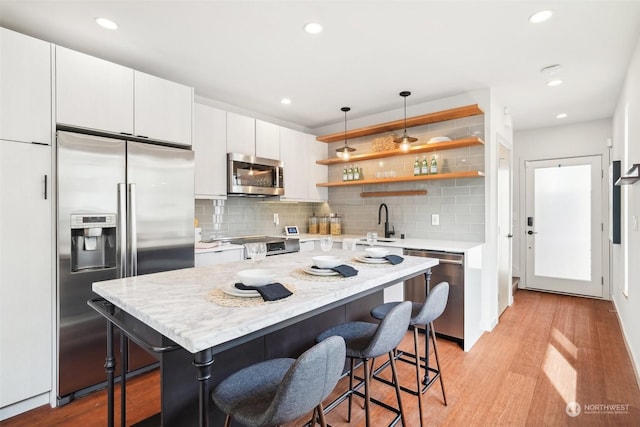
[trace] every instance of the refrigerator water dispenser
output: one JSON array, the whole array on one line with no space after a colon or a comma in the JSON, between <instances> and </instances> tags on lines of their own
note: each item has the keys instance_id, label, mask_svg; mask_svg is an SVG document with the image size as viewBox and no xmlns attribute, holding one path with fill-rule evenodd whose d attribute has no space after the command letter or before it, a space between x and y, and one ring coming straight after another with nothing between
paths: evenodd
<instances>
[{"instance_id":1,"label":"refrigerator water dispenser","mask_svg":"<svg viewBox=\"0 0 640 427\"><path fill-rule=\"evenodd\" d=\"M72 272L77 272L97 269L116 268L116 214L93 214L89 215L71 214L71 268Z\"/></svg>"}]
</instances>

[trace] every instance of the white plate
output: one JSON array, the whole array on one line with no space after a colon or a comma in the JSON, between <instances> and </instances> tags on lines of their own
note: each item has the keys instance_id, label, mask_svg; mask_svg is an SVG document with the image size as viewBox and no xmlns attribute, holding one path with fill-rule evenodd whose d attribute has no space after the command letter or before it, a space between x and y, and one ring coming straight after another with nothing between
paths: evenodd
<instances>
[{"instance_id":1,"label":"white plate","mask_svg":"<svg viewBox=\"0 0 640 427\"><path fill-rule=\"evenodd\" d=\"M434 137L427 141L428 144L442 142L451 141L451 138L445 137Z\"/></svg>"},{"instance_id":2,"label":"white plate","mask_svg":"<svg viewBox=\"0 0 640 427\"><path fill-rule=\"evenodd\" d=\"M226 294L237 297L242 297L249 298L260 297L260 295L257 291L253 290L243 290L235 288L234 284L230 284L222 287L222 291Z\"/></svg>"},{"instance_id":3,"label":"white plate","mask_svg":"<svg viewBox=\"0 0 640 427\"><path fill-rule=\"evenodd\" d=\"M332 276L339 275L339 273L333 270L327 269L323 269L308 267L303 267L302 270L307 273L312 275L321 276Z\"/></svg>"},{"instance_id":4,"label":"white plate","mask_svg":"<svg viewBox=\"0 0 640 427\"><path fill-rule=\"evenodd\" d=\"M366 256L356 256L355 258L356 260L364 263L377 264L388 263L389 261L384 258L373 258Z\"/></svg>"}]
</instances>

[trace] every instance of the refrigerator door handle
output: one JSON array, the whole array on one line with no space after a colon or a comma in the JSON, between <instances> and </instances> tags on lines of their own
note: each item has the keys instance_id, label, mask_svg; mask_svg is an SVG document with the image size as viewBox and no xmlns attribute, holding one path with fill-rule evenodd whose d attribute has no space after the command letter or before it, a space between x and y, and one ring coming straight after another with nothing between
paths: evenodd
<instances>
[{"instance_id":1,"label":"refrigerator door handle","mask_svg":"<svg viewBox=\"0 0 640 427\"><path fill-rule=\"evenodd\" d=\"M122 278L126 277L126 264L127 226L124 212L126 212L126 188L124 183L119 183L118 186L117 223L118 236L117 238L118 242L117 247L118 278Z\"/></svg>"},{"instance_id":2,"label":"refrigerator door handle","mask_svg":"<svg viewBox=\"0 0 640 427\"><path fill-rule=\"evenodd\" d=\"M130 267L130 276L137 276L137 248L136 207L136 187L135 183L130 183L129 186L128 217L129 245Z\"/></svg>"}]
</instances>

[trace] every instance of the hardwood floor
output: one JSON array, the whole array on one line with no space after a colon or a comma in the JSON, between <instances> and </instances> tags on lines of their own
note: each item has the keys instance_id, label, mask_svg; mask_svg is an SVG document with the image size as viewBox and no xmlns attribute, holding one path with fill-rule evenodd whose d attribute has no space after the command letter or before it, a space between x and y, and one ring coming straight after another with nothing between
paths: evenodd
<instances>
[{"instance_id":1,"label":"hardwood floor","mask_svg":"<svg viewBox=\"0 0 640 427\"><path fill-rule=\"evenodd\" d=\"M485 333L469 354L463 352L456 344L443 340L438 340L448 403L444 407L438 383L425 394L426 426L640 426L640 393L611 302L519 290L515 295L515 303L505 311L493 332ZM104 390L60 408L42 407L0 423L2 427L31 426L106 426L106 400ZM137 422L158 411L159 384L157 373L152 373L128 382L128 425ZM326 416L331 426L364 426L364 419L360 399L356 398L351 423L346 423L346 401ZM408 419L405 425L411 427L419 425L416 397L403 393L402 397ZM395 405L395 395L391 387L375 383L372 395ZM398 363L402 384L414 384L412 365ZM374 405L373 425L379 427L392 418L389 413ZM580 403L581 413L575 417L567 416L566 409L568 401ZM408 333L400 348L412 350L412 335ZM300 426L309 419L305 418L286 426ZM342 380L336 390L342 390L347 381Z\"/></svg>"}]
</instances>

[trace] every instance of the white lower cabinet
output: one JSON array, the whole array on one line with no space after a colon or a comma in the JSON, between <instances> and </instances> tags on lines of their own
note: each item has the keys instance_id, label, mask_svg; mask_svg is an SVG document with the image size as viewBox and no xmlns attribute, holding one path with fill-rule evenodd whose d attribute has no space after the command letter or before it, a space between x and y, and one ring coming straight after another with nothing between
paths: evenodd
<instances>
[{"instance_id":1,"label":"white lower cabinet","mask_svg":"<svg viewBox=\"0 0 640 427\"><path fill-rule=\"evenodd\" d=\"M195 265L196 267L212 265L228 262L239 261L244 259L243 248L241 247L232 249L207 251L205 252L195 252Z\"/></svg>"},{"instance_id":2,"label":"white lower cabinet","mask_svg":"<svg viewBox=\"0 0 640 427\"><path fill-rule=\"evenodd\" d=\"M0 140L0 237L0 319L0 408L4 412L7 406L50 391L52 372L52 303L53 293L52 270L52 249L51 146Z\"/></svg>"}]
</instances>

